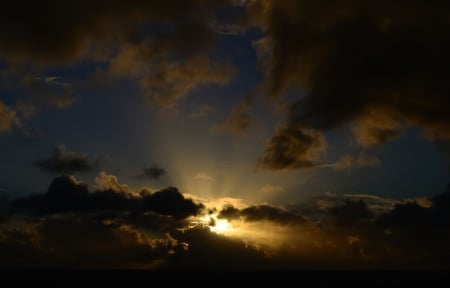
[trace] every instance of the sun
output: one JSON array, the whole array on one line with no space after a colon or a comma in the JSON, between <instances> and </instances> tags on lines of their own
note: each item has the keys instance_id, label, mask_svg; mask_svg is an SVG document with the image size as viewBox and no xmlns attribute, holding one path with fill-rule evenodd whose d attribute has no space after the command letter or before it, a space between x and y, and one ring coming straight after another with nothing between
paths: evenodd
<instances>
[{"instance_id":1,"label":"sun","mask_svg":"<svg viewBox=\"0 0 450 288\"><path fill-rule=\"evenodd\" d=\"M191 222L195 224L193 226L200 225L204 227L207 226L210 230L212 232L228 236L237 232L237 228L231 223L225 219L221 219L215 214L211 215L205 215L202 217L197 221Z\"/></svg>"},{"instance_id":2,"label":"sun","mask_svg":"<svg viewBox=\"0 0 450 288\"><path fill-rule=\"evenodd\" d=\"M229 233L232 228L232 225L226 220L218 219L215 221L215 225L211 225L210 228L211 231L216 233L223 234L227 233L228 231Z\"/></svg>"}]
</instances>

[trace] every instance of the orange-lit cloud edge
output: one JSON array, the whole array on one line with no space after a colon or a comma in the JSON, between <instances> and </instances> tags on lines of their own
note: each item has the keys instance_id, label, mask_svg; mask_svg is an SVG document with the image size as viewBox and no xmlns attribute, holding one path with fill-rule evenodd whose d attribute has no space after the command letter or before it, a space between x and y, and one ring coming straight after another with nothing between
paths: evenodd
<instances>
[{"instance_id":1,"label":"orange-lit cloud edge","mask_svg":"<svg viewBox=\"0 0 450 288\"><path fill-rule=\"evenodd\" d=\"M15 200L7 204L8 212L3 211L0 238L2 254L8 261L2 263L5 267L16 268L56 267L148 269L187 268L211 268L253 269L257 268L280 269L445 269L448 258L442 259L441 252L445 250L433 233L444 233L447 220L441 215L448 212L450 190L429 199L423 198L398 200L382 198L374 195L347 195L340 197L329 193L304 203L281 207L270 205L266 203L248 203L236 198L203 199L191 194L183 194L173 187L158 189L143 188L135 190L125 184L121 184L115 176L102 172L96 177L94 192L89 191L87 185L72 176L62 176L54 179L46 194L37 194Z\"/></svg>"}]
</instances>

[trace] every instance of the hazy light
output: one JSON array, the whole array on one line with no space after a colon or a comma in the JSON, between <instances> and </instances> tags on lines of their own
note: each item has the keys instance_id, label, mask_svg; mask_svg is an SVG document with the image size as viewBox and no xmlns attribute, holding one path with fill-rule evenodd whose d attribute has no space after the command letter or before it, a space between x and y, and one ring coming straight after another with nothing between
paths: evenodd
<instances>
[{"instance_id":1,"label":"hazy light","mask_svg":"<svg viewBox=\"0 0 450 288\"><path fill-rule=\"evenodd\" d=\"M214 226L210 226L210 230L217 233L221 234L225 234L233 229L233 226L227 220L217 219Z\"/></svg>"},{"instance_id":2,"label":"hazy light","mask_svg":"<svg viewBox=\"0 0 450 288\"><path fill-rule=\"evenodd\" d=\"M240 234L240 229L225 219L218 219L217 215L215 214L211 214L213 215L207 215L203 216L197 221L191 222L194 226L198 225L205 226L203 227L208 226L210 230L211 231L215 233L227 236L234 236Z\"/></svg>"}]
</instances>

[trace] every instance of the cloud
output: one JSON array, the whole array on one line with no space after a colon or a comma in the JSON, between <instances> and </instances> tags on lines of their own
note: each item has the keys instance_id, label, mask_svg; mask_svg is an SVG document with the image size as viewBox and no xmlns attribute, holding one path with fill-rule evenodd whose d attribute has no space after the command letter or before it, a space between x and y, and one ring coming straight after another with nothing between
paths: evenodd
<instances>
[{"instance_id":1,"label":"cloud","mask_svg":"<svg viewBox=\"0 0 450 288\"><path fill-rule=\"evenodd\" d=\"M229 270L242 270L267 269L274 268L273 264L262 251L253 246L247 245L241 239L230 238L213 233L207 228L195 227L184 232L178 231L173 236L180 241L189 245L187 250L182 257L183 261L173 261L169 262L168 268L177 269L194 269L218 271Z\"/></svg>"},{"instance_id":2,"label":"cloud","mask_svg":"<svg viewBox=\"0 0 450 288\"><path fill-rule=\"evenodd\" d=\"M13 131L13 130L21 127L19 118L16 111L6 105L1 101L0 102L0 133L7 133Z\"/></svg>"},{"instance_id":3,"label":"cloud","mask_svg":"<svg viewBox=\"0 0 450 288\"><path fill-rule=\"evenodd\" d=\"M44 269L64 268L93 269L105 268L114 269L157 268L169 258L172 251L177 250L180 244L164 235L157 237L148 235L128 225L120 225L116 227L112 227L106 223L96 223L89 218L78 215L76 218L70 216L40 220L34 220L30 223L22 223L15 227L9 227L0 231L0 250L4 261L0 264L2 268L13 269L35 268Z\"/></svg>"},{"instance_id":4,"label":"cloud","mask_svg":"<svg viewBox=\"0 0 450 288\"><path fill-rule=\"evenodd\" d=\"M34 162L35 165L45 171L55 173L64 173L85 172L89 171L93 169L93 164L89 161L88 156L84 154L80 154L67 150L64 145L58 145L55 149L51 157L50 158L38 160Z\"/></svg>"},{"instance_id":5,"label":"cloud","mask_svg":"<svg viewBox=\"0 0 450 288\"><path fill-rule=\"evenodd\" d=\"M243 100L238 103L233 109L230 116L225 121L222 125L218 126L220 130L228 132L241 134L249 130L253 126L257 124L256 119L250 112L250 110L252 103L252 97L246 96Z\"/></svg>"},{"instance_id":6,"label":"cloud","mask_svg":"<svg viewBox=\"0 0 450 288\"><path fill-rule=\"evenodd\" d=\"M428 229L431 227L438 229L447 229L450 225L449 214L450 202L450 183L449 186L445 192L430 198L430 199L423 198L413 199L409 199L395 204L394 209L387 213L379 217L378 222L384 226L393 227L397 227L399 226L414 229Z\"/></svg>"},{"instance_id":7,"label":"cloud","mask_svg":"<svg viewBox=\"0 0 450 288\"><path fill-rule=\"evenodd\" d=\"M450 117L448 111L449 104L448 68L450 61L447 52L450 46L448 26L450 21L445 12L449 9L449 3L420 1L415 3L401 1L407 9L399 9L397 3L390 1L369 2L357 0L347 1L343 4L288 0L290 1L251 1L245 6L250 24L263 29L265 59L261 66L264 70L267 91L273 99L280 99L289 91L302 91L302 93L290 93L289 111L286 121L288 126L316 130L321 133L349 125L354 126L357 141L364 146L379 145L399 136L404 127L418 127L424 130L426 138L450 141ZM262 159L273 159L273 155L281 155L286 147L273 145ZM264 165L269 168L278 169L311 167L311 161L306 161L306 165ZM281 134L279 130L273 134L271 141L276 143ZM304 145L298 146L298 154L303 154Z\"/></svg>"},{"instance_id":8,"label":"cloud","mask_svg":"<svg viewBox=\"0 0 450 288\"><path fill-rule=\"evenodd\" d=\"M150 212L171 216L176 219L180 219L199 214L205 206L203 204L194 202L192 199L185 198L175 187L169 187L151 192L147 189L142 189L139 191L132 191L127 184L120 184L116 176L108 174L102 171L96 177L94 186L96 190L94 193L90 193L86 184L79 181L73 176L61 176L54 179L50 185L46 194L36 194L26 197L18 198L13 201L11 205L13 212L36 215L43 215L59 213L116 211L143 214Z\"/></svg>"},{"instance_id":9,"label":"cloud","mask_svg":"<svg viewBox=\"0 0 450 288\"><path fill-rule=\"evenodd\" d=\"M167 174L167 171L156 164L153 164L152 166L144 170L143 174L138 175L134 178L140 179L144 179L157 180L161 178L163 176Z\"/></svg>"},{"instance_id":10,"label":"cloud","mask_svg":"<svg viewBox=\"0 0 450 288\"><path fill-rule=\"evenodd\" d=\"M190 205L176 188L170 187L154 193L145 191L129 196L109 190L91 193L87 191L87 186L73 177L63 176L55 179L42 201L48 202L50 197L57 200L53 204L58 208L49 214L29 214L25 217L11 217L0 226L0 252L4 260L0 265L5 268L74 268L203 269L231 269L235 270L262 269L389 269L446 269L450 268L448 244L450 190L429 199L433 205L425 208L412 201L396 203L392 209L381 214L373 214L365 203L355 196L383 202L374 195L355 195L351 200L341 201L337 195L323 195L335 201L334 205L326 209L324 217L317 223L307 220L298 212L266 204L248 205L237 208L229 205L212 212L204 211L198 217L178 218L171 216L187 210L183 205ZM218 211L220 221L228 221L236 233L229 237L215 233L208 225L189 225L190 221L207 218ZM86 194L89 200L83 202L97 208L81 211L73 210L64 212L61 208ZM127 208L113 208L110 195L114 195L122 202L129 200ZM138 209L144 207L144 198L148 200L146 209ZM147 209L152 204L160 210ZM106 209L97 209L101 204Z\"/></svg>"},{"instance_id":11,"label":"cloud","mask_svg":"<svg viewBox=\"0 0 450 288\"><path fill-rule=\"evenodd\" d=\"M195 180L202 181L206 181L211 182L216 180L211 176L206 173L202 172L200 172L196 174L193 178Z\"/></svg>"},{"instance_id":12,"label":"cloud","mask_svg":"<svg viewBox=\"0 0 450 288\"><path fill-rule=\"evenodd\" d=\"M353 127L353 131L356 137L357 142L361 145L367 147L378 145L382 144L392 139L399 137L401 133L404 128L398 120L396 120L394 116L390 115L381 109L371 109L365 115L360 117L356 122L355 126Z\"/></svg>"},{"instance_id":13,"label":"cloud","mask_svg":"<svg viewBox=\"0 0 450 288\"><path fill-rule=\"evenodd\" d=\"M330 208L327 212L325 218L322 223L329 226L330 221L334 225L344 225L344 226L356 224L359 221L365 219L371 219L374 215L372 211L370 211L366 203L361 200L357 201L351 200L347 200L341 205L335 206Z\"/></svg>"},{"instance_id":14,"label":"cloud","mask_svg":"<svg viewBox=\"0 0 450 288\"><path fill-rule=\"evenodd\" d=\"M42 81L47 84L53 86L70 86L72 85L68 82L64 81L64 77L60 76L47 76L43 77L36 77L36 80Z\"/></svg>"},{"instance_id":15,"label":"cloud","mask_svg":"<svg viewBox=\"0 0 450 288\"><path fill-rule=\"evenodd\" d=\"M165 61L157 60L164 56L157 56L164 52L160 51L151 44L141 44L140 46L134 47L129 47L120 52L112 61L109 72L111 76L120 77L130 77L137 80L145 97L162 108L171 108L197 88L209 84L225 85L229 83L237 70L230 64L225 62L217 62L203 55L194 54L186 57L181 61L176 61L169 59L165 59ZM153 63L152 69L147 68L149 60ZM170 46L175 44L166 44Z\"/></svg>"},{"instance_id":16,"label":"cloud","mask_svg":"<svg viewBox=\"0 0 450 288\"><path fill-rule=\"evenodd\" d=\"M143 24L151 23L158 27L170 22L174 25L172 32L173 42L177 43L180 49L187 49L193 45L202 45L209 40L206 16L214 12L216 8L223 7L227 1L217 1L201 4L196 1L172 1L168 3L162 3L158 1L130 1L125 4L115 1L110 2L106 5L84 1L76 1L70 0L62 6L54 1L45 1L39 5L29 4L25 6L17 3L9 5L8 13L3 13L1 18L0 27L10 27L0 29L0 55L11 61L33 61L43 63L68 63L88 57L96 59L107 57L118 45L142 41L146 35L145 31L141 30ZM191 36L193 40L194 44L187 41Z\"/></svg>"},{"instance_id":17,"label":"cloud","mask_svg":"<svg viewBox=\"0 0 450 288\"><path fill-rule=\"evenodd\" d=\"M162 189L148 196L144 197L143 201L144 209L156 212L160 214L167 215L171 215L177 218L185 218L191 215L195 215L199 213L204 207L202 204L198 204L190 199L186 199L175 187L167 187L169 188Z\"/></svg>"},{"instance_id":18,"label":"cloud","mask_svg":"<svg viewBox=\"0 0 450 288\"><path fill-rule=\"evenodd\" d=\"M94 189L98 191L106 191L110 190L115 192L118 193L132 193L131 190L127 184L120 184L116 176L107 173L103 171L102 171L95 177Z\"/></svg>"},{"instance_id":19,"label":"cloud","mask_svg":"<svg viewBox=\"0 0 450 288\"><path fill-rule=\"evenodd\" d=\"M235 220L242 219L248 222L264 221L265 220L275 222L283 225L294 224L301 224L305 223L304 217L289 212L281 208L269 205L261 204L263 205L254 205L241 209L236 208L231 205L225 207L218 213L218 218L224 218L230 220Z\"/></svg>"},{"instance_id":20,"label":"cloud","mask_svg":"<svg viewBox=\"0 0 450 288\"><path fill-rule=\"evenodd\" d=\"M376 195L366 194L344 194L344 198L347 198L355 200L361 200L368 204L369 209L377 215L385 214L394 209L395 205L400 204L404 204L408 203L413 202L420 206L424 208L430 208L433 203L429 198L422 197L401 199L394 199L382 197Z\"/></svg>"},{"instance_id":21,"label":"cloud","mask_svg":"<svg viewBox=\"0 0 450 288\"><path fill-rule=\"evenodd\" d=\"M390 226L390 227L394 226L407 227L411 228L421 226L427 225L430 220L431 214L430 215L431 209L424 208L419 205L415 202L407 202L409 203L396 204L393 210L386 214L380 217L378 221L383 225Z\"/></svg>"},{"instance_id":22,"label":"cloud","mask_svg":"<svg viewBox=\"0 0 450 288\"><path fill-rule=\"evenodd\" d=\"M160 106L166 108L170 108L188 95L195 89L203 85L212 84L224 85L228 84L235 73L235 69L229 64L217 63L200 55L199 57L193 57L182 63L176 62L164 62L155 67L152 74L147 76L140 81L141 87L146 96L149 99Z\"/></svg>"},{"instance_id":23,"label":"cloud","mask_svg":"<svg viewBox=\"0 0 450 288\"><path fill-rule=\"evenodd\" d=\"M8 13L1 14L0 29L0 59L4 61L8 67L27 67L24 69L41 71L53 67L71 67L84 61L103 68L95 69L94 75L86 75L88 79L101 75L107 82L123 78L131 79L140 86L143 96L161 108L172 108L196 89L206 85L227 85L236 73L234 66L226 61L220 62L208 56L217 43L218 29L223 32L235 30L237 26L225 23L221 25L221 10L233 7L228 0L221 0L202 3L195 0L182 1L176 0L165 3L158 1L128 1L125 5L119 1L111 1L106 5L84 1L69 0L64 6L49 0L38 5L32 4L12 4L8 6ZM58 75L28 77L26 83L21 84L42 96L46 103L52 102L58 107L68 107L75 101L73 86Z\"/></svg>"},{"instance_id":24,"label":"cloud","mask_svg":"<svg viewBox=\"0 0 450 288\"><path fill-rule=\"evenodd\" d=\"M63 213L73 211L83 211L89 208L84 201L89 197L87 185L79 181L73 176L61 176L54 179L51 183L46 194L34 194L30 196L16 199L12 202L12 211L17 212L23 212L31 214Z\"/></svg>"},{"instance_id":25,"label":"cloud","mask_svg":"<svg viewBox=\"0 0 450 288\"><path fill-rule=\"evenodd\" d=\"M325 152L327 145L324 137L321 132L315 130L305 129L287 126L284 126L279 128L266 147L266 155L258 160L256 167L268 170L282 170L305 169L312 168L321 164L319 161L320 156Z\"/></svg>"},{"instance_id":26,"label":"cloud","mask_svg":"<svg viewBox=\"0 0 450 288\"><path fill-rule=\"evenodd\" d=\"M367 167L376 167L380 166L381 162L378 158L374 156L370 156L363 153L360 153L357 157L353 157L349 155L345 155L340 158L336 163L329 165L333 168L339 170L356 168Z\"/></svg>"},{"instance_id":27,"label":"cloud","mask_svg":"<svg viewBox=\"0 0 450 288\"><path fill-rule=\"evenodd\" d=\"M260 188L259 191L259 192L267 194L275 193L279 193L285 190L284 189L282 186L281 186L269 184L266 184Z\"/></svg>"}]
</instances>

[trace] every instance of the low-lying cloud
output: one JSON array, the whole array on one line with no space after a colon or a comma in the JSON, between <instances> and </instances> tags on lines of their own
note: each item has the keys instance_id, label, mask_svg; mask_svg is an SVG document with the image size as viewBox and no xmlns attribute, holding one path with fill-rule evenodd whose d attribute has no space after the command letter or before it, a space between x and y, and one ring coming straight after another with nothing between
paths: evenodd
<instances>
[{"instance_id":1,"label":"low-lying cloud","mask_svg":"<svg viewBox=\"0 0 450 288\"><path fill-rule=\"evenodd\" d=\"M143 173L136 176L134 177L137 179L143 180L145 179L154 180L158 180L163 176L167 174L167 171L163 168L156 164L153 164L153 165L143 171Z\"/></svg>"},{"instance_id":2,"label":"low-lying cloud","mask_svg":"<svg viewBox=\"0 0 450 288\"><path fill-rule=\"evenodd\" d=\"M93 170L93 165L90 161L87 155L74 152L67 150L64 145L60 145L55 148L53 153L50 158L38 160L34 162L36 166L45 171L54 173L69 174L76 172L85 172Z\"/></svg>"},{"instance_id":3,"label":"low-lying cloud","mask_svg":"<svg viewBox=\"0 0 450 288\"><path fill-rule=\"evenodd\" d=\"M428 198L430 205L424 205L423 200L396 201L369 195L347 195L343 198L328 194L329 204L323 208L318 207L316 221L307 216L307 211L290 206L283 207L266 204L213 207L185 198L176 188L170 187L154 191L147 189L133 191L128 185L122 184L112 175L102 173L95 182L104 184L91 193L86 185L72 176L61 176L53 180L46 194L39 194L17 199L5 206L8 216L19 215L23 217L6 217L0 228L0 249L9 268L48 268L63 267L86 268L195 269L423 269L450 269L448 242L450 191ZM391 208L375 213L371 209L375 203L387 203ZM230 235L226 230L212 232L220 228L221 221L228 221ZM365 200L374 202L368 206ZM106 181L117 184L105 185Z\"/></svg>"}]
</instances>

